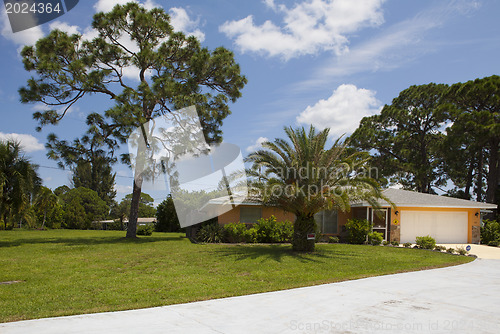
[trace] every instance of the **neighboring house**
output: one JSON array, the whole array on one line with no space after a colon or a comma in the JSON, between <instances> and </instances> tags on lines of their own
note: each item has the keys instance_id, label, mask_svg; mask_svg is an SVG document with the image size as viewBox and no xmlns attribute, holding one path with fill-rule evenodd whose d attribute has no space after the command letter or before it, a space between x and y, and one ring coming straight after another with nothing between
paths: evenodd
<instances>
[{"instance_id":1,"label":"neighboring house","mask_svg":"<svg viewBox=\"0 0 500 334\"><path fill-rule=\"evenodd\" d=\"M415 243L415 237L430 235L439 243L480 243L480 237L481 211L496 209L497 205L447 197L397 189L387 189L382 192L387 198L395 204L394 208L388 203L384 201L379 202L380 208L375 210L367 203L352 203L350 212L323 211L315 215L316 221L322 233L326 235L345 237L346 233L345 225L348 219L356 218L361 219L368 219L373 225L373 230L383 234L384 240ZM267 207L253 201L245 201L240 205L218 216L219 225L236 222L254 223L261 218L267 218L273 215L279 220L295 221L295 216L276 207ZM216 206L223 202L224 198L210 200L209 206Z\"/></svg>"},{"instance_id":2,"label":"neighboring house","mask_svg":"<svg viewBox=\"0 0 500 334\"><path fill-rule=\"evenodd\" d=\"M114 220L107 220L91 222L94 229L106 230L110 229L108 225L114 224L120 220L118 219ZM138 218L137 221L137 226L156 224L156 217L152 217L148 218ZM128 222L128 218L126 218L123 222L123 229L126 230Z\"/></svg>"}]
</instances>

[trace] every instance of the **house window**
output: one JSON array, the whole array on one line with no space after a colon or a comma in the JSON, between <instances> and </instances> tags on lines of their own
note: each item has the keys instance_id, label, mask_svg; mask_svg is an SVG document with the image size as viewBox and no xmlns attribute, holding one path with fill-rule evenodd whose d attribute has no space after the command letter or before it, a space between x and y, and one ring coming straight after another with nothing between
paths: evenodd
<instances>
[{"instance_id":1,"label":"house window","mask_svg":"<svg viewBox=\"0 0 500 334\"><path fill-rule=\"evenodd\" d=\"M258 220L262 218L262 208L260 207L240 207L240 222L245 223L257 223Z\"/></svg>"},{"instance_id":2,"label":"house window","mask_svg":"<svg viewBox=\"0 0 500 334\"><path fill-rule=\"evenodd\" d=\"M338 220L337 211L335 210L327 210L319 212L315 215L315 219L318 226L323 234L337 234L338 232Z\"/></svg>"}]
</instances>

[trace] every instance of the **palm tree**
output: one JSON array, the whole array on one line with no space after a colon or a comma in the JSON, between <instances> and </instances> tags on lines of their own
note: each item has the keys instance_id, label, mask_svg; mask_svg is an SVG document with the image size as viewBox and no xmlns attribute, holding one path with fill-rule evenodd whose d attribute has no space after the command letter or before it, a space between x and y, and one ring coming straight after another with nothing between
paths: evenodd
<instances>
[{"instance_id":1,"label":"palm tree","mask_svg":"<svg viewBox=\"0 0 500 334\"><path fill-rule=\"evenodd\" d=\"M0 219L3 219L5 228L7 228L7 222L11 217L21 214L29 205L34 193L41 183L36 171L37 166L32 164L23 154L22 150L19 143L11 140L6 141L0 141Z\"/></svg>"},{"instance_id":2,"label":"palm tree","mask_svg":"<svg viewBox=\"0 0 500 334\"><path fill-rule=\"evenodd\" d=\"M58 196L53 193L52 190L46 187L41 187L37 194L35 201L35 205L41 210L42 210L44 216L43 217L42 230L44 227L46 222L47 212L56 205L59 201L59 200Z\"/></svg>"},{"instance_id":3,"label":"palm tree","mask_svg":"<svg viewBox=\"0 0 500 334\"><path fill-rule=\"evenodd\" d=\"M350 153L346 150L347 142L341 143L339 137L330 148L326 148L329 133L329 129L318 132L312 125L307 133L304 128L294 129L288 126L284 129L289 141L278 138L272 142L268 141L262 144L263 148L252 153L247 157L247 161L252 162L254 166L247 172L254 178L250 183L254 195L266 205L275 205L295 214L294 231L292 242L292 248L296 251L313 251L315 246L314 240L308 240L307 235L316 231L314 216L317 212L328 209L346 211L350 209L350 203L354 201L368 201L373 207L378 207L377 198L385 199L377 182L367 174L367 154L362 152Z\"/></svg>"}]
</instances>

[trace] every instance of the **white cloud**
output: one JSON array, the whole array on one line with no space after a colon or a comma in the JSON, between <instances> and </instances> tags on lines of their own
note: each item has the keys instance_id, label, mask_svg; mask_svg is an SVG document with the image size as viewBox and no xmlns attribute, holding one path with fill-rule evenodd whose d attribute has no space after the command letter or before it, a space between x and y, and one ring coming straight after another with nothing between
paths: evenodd
<instances>
[{"instance_id":1,"label":"white cloud","mask_svg":"<svg viewBox=\"0 0 500 334\"><path fill-rule=\"evenodd\" d=\"M255 24L252 14L238 21L227 21L218 29L234 40L242 52L254 52L270 56L279 56L286 60L303 55L314 54L323 50L331 50L337 54L341 54L348 50L348 40L347 35L355 32L364 27L371 26L377 26L383 23L383 15L380 7L385 0L361 0L357 1L347 0L306 0L296 4L293 8L289 8L284 5L277 5L275 1L265 0L267 6L283 16L283 27L278 26L269 20L260 25Z\"/></svg>"},{"instance_id":2,"label":"white cloud","mask_svg":"<svg viewBox=\"0 0 500 334\"><path fill-rule=\"evenodd\" d=\"M33 136L28 134L6 133L0 132L0 140L12 140L16 141L20 143L24 151L28 153L36 151L45 150L44 145L38 141L38 139Z\"/></svg>"},{"instance_id":3,"label":"white cloud","mask_svg":"<svg viewBox=\"0 0 500 334\"><path fill-rule=\"evenodd\" d=\"M203 42L205 38L205 34L201 30L197 28L199 24L199 20L191 20L188 14L185 9L176 7L174 7L169 10L171 21L173 28L177 31L181 31L187 35L191 35L196 37L200 42Z\"/></svg>"},{"instance_id":4,"label":"white cloud","mask_svg":"<svg viewBox=\"0 0 500 334\"><path fill-rule=\"evenodd\" d=\"M43 38L44 34L40 26L38 26L25 30L13 34L8 17L6 13L5 8L2 8L0 16L1 35L5 38L10 40L21 47L25 45L34 45L38 39Z\"/></svg>"},{"instance_id":5,"label":"white cloud","mask_svg":"<svg viewBox=\"0 0 500 334\"><path fill-rule=\"evenodd\" d=\"M109 12L117 5L124 5L129 2L138 2L135 0L98 0L96 4L94 5L94 9L98 12Z\"/></svg>"},{"instance_id":6,"label":"white cloud","mask_svg":"<svg viewBox=\"0 0 500 334\"><path fill-rule=\"evenodd\" d=\"M115 184L114 189L115 189L117 193L123 193L127 194L132 193L133 188L132 186L120 185Z\"/></svg>"},{"instance_id":7,"label":"white cloud","mask_svg":"<svg viewBox=\"0 0 500 334\"><path fill-rule=\"evenodd\" d=\"M49 24L50 31L51 30L57 29L59 30L68 33L69 35L78 34L80 33L80 28L77 26L73 26L68 24L64 22L59 21L55 21Z\"/></svg>"},{"instance_id":8,"label":"white cloud","mask_svg":"<svg viewBox=\"0 0 500 334\"><path fill-rule=\"evenodd\" d=\"M318 101L315 105L307 107L296 119L299 124L311 124L320 129L330 128L330 136L339 136L352 133L357 127L361 119L366 116L372 115L380 111L382 103L375 98L376 92L366 89L361 89L351 84L343 84L338 87L328 99Z\"/></svg>"},{"instance_id":9,"label":"white cloud","mask_svg":"<svg viewBox=\"0 0 500 334\"><path fill-rule=\"evenodd\" d=\"M267 141L269 141L268 138L264 137L259 137L254 144L251 145L246 148L246 149L248 152L252 152L257 150L261 148L262 148L262 144Z\"/></svg>"},{"instance_id":10,"label":"white cloud","mask_svg":"<svg viewBox=\"0 0 500 334\"><path fill-rule=\"evenodd\" d=\"M405 65L426 54L434 52L438 48L446 45L445 41L434 42L425 37L429 32L442 26L451 18L475 11L479 3L467 0L458 0L456 1L442 2L411 17L386 28L372 39L350 48L349 52L322 64L313 72L313 78L295 85L296 90L304 90L322 87L333 79L368 71L374 72L391 70Z\"/></svg>"}]
</instances>

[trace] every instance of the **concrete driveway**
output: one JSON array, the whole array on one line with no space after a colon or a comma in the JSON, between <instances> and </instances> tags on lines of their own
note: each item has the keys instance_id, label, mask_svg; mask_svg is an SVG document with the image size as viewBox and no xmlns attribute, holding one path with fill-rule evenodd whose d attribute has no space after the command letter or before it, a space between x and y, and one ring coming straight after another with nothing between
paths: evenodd
<instances>
[{"instance_id":1,"label":"concrete driveway","mask_svg":"<svg viewBox=\"0 0 500 334\"><path fill-rule=\"evenodd\" d=\"M275 292L147 309L66 317L0 324L0 334L85 333L306 333L500 333L500 259L478 259L468 264L452 267L391 275Z\"/></svg>"},{"instance_id":2,"label":"concrete driveway","mask_svg":"<svg viewBox=\"0 0 500 334\"><path fill-rule=\"evenodd\" d=\"M499 259L500 261L500 248L498 247L493 247L484 245L468 244L440 244L448 248L466 247L468 245L472 246L471 247L470 254L473 254L477 256L482 259Z\"/></svg>"}]
</instances>

